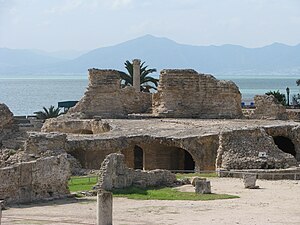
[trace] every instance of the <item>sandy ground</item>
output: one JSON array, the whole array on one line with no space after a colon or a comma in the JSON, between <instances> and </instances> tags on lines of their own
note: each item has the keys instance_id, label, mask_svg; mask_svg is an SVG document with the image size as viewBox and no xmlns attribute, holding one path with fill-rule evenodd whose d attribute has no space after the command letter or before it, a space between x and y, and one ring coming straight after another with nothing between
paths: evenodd
<instances>
[{"instance_id":1,"label":"sandy ground","mask_svg":"<svg viewBox=\"0 0 300 225\"><path fill-rule=\"evenodd\" d=\"M243 188L242 180L230 178L211 178L212 192L231 194L241 196L237 199L206 201L158 201L154 200L148 201L134 200L130 200L122 198L114 198L113 217L113 225L171 225L175 224L200 225L218 225L222 224L233 225L237 224L262 225L286 225L291 224L296 225L300 225L300 181L270 181L258 180L257 183L261 188L252 190ZM4 211L2 217L2 225L22 224L31 225L41 224L42 225L56 225L79 224L90 225L95 224L96 218L96 198L78 199L71 199L35 204L16 206ZM187 185L180 188L186 191L193 191L192 186Z\"/></svg>"}]
</instances>

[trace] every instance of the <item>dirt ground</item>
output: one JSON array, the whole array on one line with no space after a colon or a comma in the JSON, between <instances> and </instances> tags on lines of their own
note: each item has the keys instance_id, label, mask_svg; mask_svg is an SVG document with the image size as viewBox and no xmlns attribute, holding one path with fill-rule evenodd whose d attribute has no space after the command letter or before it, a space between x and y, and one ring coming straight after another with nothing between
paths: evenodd
<instances>
[{"instance_id":1,"label":"dirt ground","mask_svg":"<svg viewBox=\"0 0 300 225\"><path fill-rule=\"evenodd\" d=\"M260 189L244 189L242 180L230 178L211 178L212 190L215 193L223 193L237 195L241 197L237 199L206 201L162 201L150 200L146 201L138 200L130 200L122 198L114 198L113 207L113 225L171 225L175 224L197 225L201 224L206 225L221 225L219 224L233 225L237 224L244 225L286 225L291 224L296 225L300 225L300 181L289 181L285 180L277 181L272 181L258 180L256 184L260 186ZM16 206L4 211L2 217L2 225L24 224L25 225L57 225L78 224L91 225L95 224L96 218L96 200L94 196L93 198L60 200L44 203ZM193 191L192 185L187 185L180 188L185 191Z\"/></svg>"}]
</instances>

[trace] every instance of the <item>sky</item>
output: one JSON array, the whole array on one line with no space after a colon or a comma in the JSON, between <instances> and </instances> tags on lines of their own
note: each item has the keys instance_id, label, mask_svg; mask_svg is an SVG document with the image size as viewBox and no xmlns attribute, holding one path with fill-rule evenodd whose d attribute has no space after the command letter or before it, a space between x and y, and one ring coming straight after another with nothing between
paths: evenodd
<instances>
[{"instance_id":1,"label":"sky","mask_svg":"<svg viewBox=\"0 0 300 225\"><path fill-rule=\"evenodd\" d=\"M171 39L179 43L194 45L213 45L234 44L249 47L259 47L278 42L290 45L296 45L300 43L300 0L294 0L0 0L0 47L19 49L39 49L47 51L76 50L88 50L113 45L148 34Z\"/></svg>"}]
</instances>

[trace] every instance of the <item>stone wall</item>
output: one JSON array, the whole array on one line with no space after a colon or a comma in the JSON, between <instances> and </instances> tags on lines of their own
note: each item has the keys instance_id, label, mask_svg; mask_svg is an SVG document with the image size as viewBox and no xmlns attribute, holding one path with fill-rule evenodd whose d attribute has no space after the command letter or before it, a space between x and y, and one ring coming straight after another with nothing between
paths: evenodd
<instances>
[{"instance_id":1,"label":"stone wall","mask_svg":"<svg viewBox=\"0 0 300 225\"><path fill-rule=\"evenodd\" d=\"M115 118L124 117L131 113L145 113L151 106L151 94L149 93L136 92L133 87L129 86L125 88L121 88L119 71L113 70L109 70L89 69L89 84L88 88L83 97L74 107L69 110L69 114L71 113L80 112L85 114L89 118L96 116L100 116L104 118Z\"/></svg>"},{"instance_id":2,"label":"stone wall","mask_svg":"<svg viewBox=\"0 0 300 225\"><path fill-rule=\"evenodd\" d=\"M4 200L8 203L22 203L35 201L50 198L56 198L65 197L69 192L67 184L70 174L69 164L65 154L36 160L29 162L16 164L10 167L0 168L0 199Z\"/></svg>"},{"instance_id":3,"label":"stone wall","mask_svg":"<svg viewBox=\"0 0 300 225\"><path fill-rule=\"evenodd\" d=\"M0 148L2 145L2 141L10 137L13 129L14 129L13 125L14 121L13 114L8 107L4 104L0 103Z\"/></svg>"},{"instance_id":4,"label":"stone wall","mask_svg":"<svg viewBox=\"0 0 300 225\"><path fill-rule=\"evenodd\" d=\"M222 81L215 79L212 75L199 74L193 70L162 70L160 75L158 91L153 97L153 101L152 105L154 114L163 117L184 117L207 118L242 118L241 101L241 95L237 86L232 81Z\"/></svg>"},{"instance_id":5,"label":"stone wall","mask_svg":"<svg viewBox=\"0 0 300 225\"><path fill-rule=\"evenodd\" d=\"M108 155L105 159L101 165L98 185L96 186L100 189L108 190L124 188L134 185L145 187L151 186L152 187L157 186L161 186L172 185L176 180L176 176L169 171L165 170L158 170L148 171L134 170L126 167L124 159L124 155L115 153Z\"/></svg>"},{"instance_id":6,"label":"stone wall","mask_svg":"<svg viewBox=\"0 0 300 225\"><path fill-rule=\"evenodd\" d=\"M279 119L284 120L288 118L288 116L285 107L280 103L278 101L273 95L256 95L254 98L256 108L253 113L250 117L252 119Z\"/></svg>"},{"instance_id":7,"label":"stone wall","mask_svg":"<svg viewBox=\"0 0 300 225\"><path fill-rule=\"evenodd\" d=\"M232 169L277 169L286 168L297 165L297 161L291 154L285 153L278 148L275 144L272 137L268 135L264 129L254 129L250 130L240 130L223 133L220 135L218 153L216 161L216 168L229 170ZM260 152L266 154L266 156L260 156Z\"/></svg>"},{"instance_id":8,"label":"stone wall","mask_svg":"<svg viewBox=\"0 0 300 225\"><path fill-rule=\"evenodd\" d=\"M70 119L63 116L61 116L61 117L49 119L46 120L41 130L43 132L59 132L64 133L85 134L97 134L101 133L108 132L111 128L108 123L93 119L94 120L84 119Z\"/></svg>"},{"instance_id":9,"label":"stone wall","mask_svg":"<svg viewBox=\"0 0 300 225\"><path fill-rule=\"evenodd\" d=\"M49 156L56 155L64 153L66 153L66 139L67 135L66 134L58 133L52 133L34 132L30 132L28 137L25 143L24 149L26 154L32 154L42 156Z\"/></svg>"},{"instance_id":10,"label":"stone wall","mask_svg":"<svg viewBox=\"0 0 300 225\"><path fill-rule=\"evenodd\" d=\"M67 140L67 152L79 160L82 166L89 169L97 169L106 156L111 153L121 153L125 155L125 160L128 167L134 168L134 148L136 145L142 148L144 160L144 169L148 170L159 169L163 169L180 170L184 169L184 152L187 151L192 157L194 161L196 171L203 170L215 170L215 160L217 155L218 143L218 135L211 135L203 137L186 137L175 139L171 137L169 138L156 138L148 136L140 136L138 135L134 137L127 137L109 138L101 139L103 138L86 137L79 139L81 140L71 139Z\"/></svg>"}]
</instances>

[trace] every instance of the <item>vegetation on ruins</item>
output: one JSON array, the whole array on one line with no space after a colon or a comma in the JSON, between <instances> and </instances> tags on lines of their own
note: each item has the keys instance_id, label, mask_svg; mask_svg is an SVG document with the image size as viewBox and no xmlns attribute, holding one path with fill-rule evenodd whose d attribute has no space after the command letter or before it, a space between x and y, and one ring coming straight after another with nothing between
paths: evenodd
<instances>
[{"instance_id":1,"label":"vegetation on ruins","mask_svg":"<svg viewBox=\"0 0 300 225\"><path fill-rule=\"evenodd\" d=\"M173 188L168 187L150 188L145 189L136 187L128 187L130 188L121 189L117 189L113 191L114 198L115 197L125 197L129 199L148 200L182 200L203 201L210 200L223 199L227 199L238 198L238 196L223 194L198 194L194 192L182 192Z\"/></svg>"},{"instance_id":2,"label":"vegetation on ruins","mask_svg":"<svg viewBox=\"0 0 300 225\"><path fill-rule=\"evenodd\" d=\"M71 178L68 183L69 188L70 192L85 191L91 190L93 186L95 186L97 183L97 177L78 177L74 176L76 177L71 177Z\"/></svg>"},{"instance_id":3,"label":"vegetation on ruins","mask_svg":"<svg viewBox=\"0 0 300 225\"><path fill-rule=\"evenodd\" d=\"M45 119L58 117L61 113L60 114L60 110L59 108L55 108L52 104L48 109L45 107L43 107L43 111L34 112L34 113L38 119Z\"/></svg>"},{"instance_id":4,"label":"vegetation on ruins","mask_svg":"<svg viewBox=\"0 0 300 225\"><path fill-rule=\"evenodd\" d=\"M145 61L140 64L140 75L141 91L144 92L150 92L151 89L157 90L158 83L158 79L155 78L150 76L151 73L157 72L158 71L154 68L148 68L148 65L145 66ZM128 86L133 86L133 63L127 60L124 64L128 74L124 72L121 72L121 78L123 82L122 85L123 87Z\"/></svg>"},{"instance_id":5,"label":"vegetation on ruins","mask_svg":"<svg viewBox=\"0 0 300 225\"><path fill-rule=\"evenodd\" d=\"M273 95L282 105L286 105L287 104L286 102L286 98L285 94L280 93L280 91L278 90L276 91L271 91L264 93L267 95Z\"/></svg>"},{"instance_id":6,"label":"vegetation on ruins","mask_svg":"<svg viewBox=\"0 0 300 225\"><path fill-rule=\"evenodd\" d=\"M223 194L197 194L193 192L182 192L170 187L146 188L130 187L123 189L117 189L113 191L114 197L124 197L129 199L148 200L190 200L197 201L201 200L203 201L207 200L226 199L238 198L238 196ZM69 190L72 192L88 191L92 189L92 188L97 182L97 177L72 177L69 181ZM212 174L208 175L209 176Z\"/></svg>"}]
</instances>

